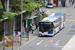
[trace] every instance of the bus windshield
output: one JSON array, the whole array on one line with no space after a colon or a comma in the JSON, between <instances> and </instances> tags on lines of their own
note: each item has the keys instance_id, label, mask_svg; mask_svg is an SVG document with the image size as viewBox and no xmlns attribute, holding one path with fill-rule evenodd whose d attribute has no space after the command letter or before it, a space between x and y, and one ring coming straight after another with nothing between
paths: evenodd
<instances>
[{"instance_id":1,"label":"bus windshield","mask_svg":"<svg viewBox=\"0 0 75 50\"><path fill-rule=\"evenodd\" d=\"M39 25L39 31L46 32L48 31L49 32L53 31L53 28L54 26L52 22L40 22Z\"/></svg>"}]
</instances>

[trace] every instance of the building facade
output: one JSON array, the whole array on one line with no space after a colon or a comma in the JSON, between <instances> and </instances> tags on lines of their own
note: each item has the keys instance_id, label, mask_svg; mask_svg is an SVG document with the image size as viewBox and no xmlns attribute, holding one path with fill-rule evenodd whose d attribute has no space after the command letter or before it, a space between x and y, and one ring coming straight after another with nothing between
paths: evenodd
<instances>
[{"instance_id":1,"label":"building facade","mask_svg":"<svg viewBox=\"0 0 75 50\"><path fill-rule=\"evenodd\" d=\"M65 6L67 7L71 5L72 4L72 0L65 0Z\"/></svg>"},{"instance_id":2,"label":"building facade","mask_svg":"<svg viewBox=\"0 0 75 50\"><path fill-rule=\"evenodd\" d=\"M45 5L45 6L49 3L55 3L57 8L58 7L59 7L61 3L62 8L63 7L66 7L72 4L73 1L74 3L75 0L39 0L39 1L44 3Z\"/></svg>"}]
</instances>

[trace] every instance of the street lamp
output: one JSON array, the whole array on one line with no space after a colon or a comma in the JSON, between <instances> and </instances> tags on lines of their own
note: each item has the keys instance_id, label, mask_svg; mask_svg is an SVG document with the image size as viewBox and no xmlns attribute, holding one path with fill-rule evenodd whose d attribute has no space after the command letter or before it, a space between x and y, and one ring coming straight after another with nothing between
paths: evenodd
<instances>
[{"instance_id":1,"label":"street lamp","mask_svg":"<svg viewBox=\"0 0 75 50\"><path fill-rule=\"evenodd\" d=\"M22 14L22 11L23 11L23 0L21 0L21 33L22 33L22 19L23 19L23 14ZM20 42L20 46L22 42L22 36L21 36L21 42ZM22 35L22 34L21 35Z\"/></svg>"}]
</instances>

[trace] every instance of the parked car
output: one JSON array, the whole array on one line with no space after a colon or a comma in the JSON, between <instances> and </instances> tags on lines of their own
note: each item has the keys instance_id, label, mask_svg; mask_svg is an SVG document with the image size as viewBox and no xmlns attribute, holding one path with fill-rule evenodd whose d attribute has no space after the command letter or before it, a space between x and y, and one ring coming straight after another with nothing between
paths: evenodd
<instances>
[{"instance_id":1,"label":"parked car","mask_svg":"<svg viewBox=\"0 0 75 50\"><path fill-rule=\"evenodd\" d=\"M45 6L48 7L52 8L57 6L56 5L55 3L49 3Z\"/></svg>"}]
</instances>

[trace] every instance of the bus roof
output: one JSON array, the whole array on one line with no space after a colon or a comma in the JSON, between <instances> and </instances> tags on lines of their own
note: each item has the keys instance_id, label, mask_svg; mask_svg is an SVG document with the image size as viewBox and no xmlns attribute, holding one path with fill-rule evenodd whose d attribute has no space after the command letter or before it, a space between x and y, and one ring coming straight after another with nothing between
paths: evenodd
<instances>
[{"instance_id":1,"label":"bus roof","mask_svg":"<svg viewBox=\"0 0 75 50\"><path fill-rule=\"evenodd\" d=\"M54 14L53 18L58 18L66 14L64 13L58 13L60 14L56 13L58 14Z\"/></svg>"},{"instance_id":2,"label":"bus roof","mask_svg":"<svg viewBox=\"0 0 75 50\"><path fill-rule=\"evenodd\" d=\"M46 17L42 20L39 22L52 22L59 18L60 17L66 14L64 13L53 13L53 17L52 15L48 17Z\"/></svg>"}]
</instances>

